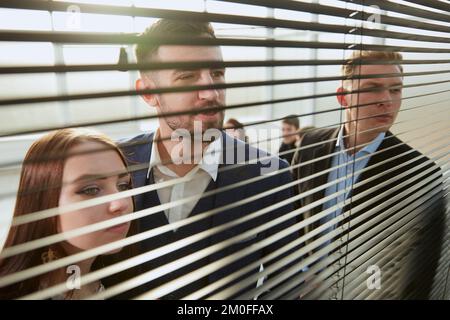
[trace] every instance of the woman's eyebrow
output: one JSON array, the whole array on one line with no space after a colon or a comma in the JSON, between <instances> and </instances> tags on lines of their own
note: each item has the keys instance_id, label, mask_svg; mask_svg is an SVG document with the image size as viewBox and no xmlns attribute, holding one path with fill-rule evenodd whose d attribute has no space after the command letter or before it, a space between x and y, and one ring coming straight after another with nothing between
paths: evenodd
<instances>
[{"instance_id":1,"label":"woman's eyebrow","mask_svg":"<svg viewBox=\"0 0 450 320\"><path fill-rule=\"evenodd\" d=\"M131 178L131 176L129 172L124 172L118 175L118 177L119 179L125 177Z\"/></svg>"},{"instance_id":2,"label":"woman's eyebrow","mask_svg":"<svg viewBox=\"0 0 450 320\"><path fill-rule=\"evenodd\" d=\"M105 174L85 174L78 177L71 182L73 183L83 181L88 181L103 180L113 176L117 176L119 179L124 177L128 177L131 175L127 172L122 172L118 174L117 173Z\"/></svg>"},{"instance_id":3,"label":"woman's eyebrow","mask_svg":"<svg viewBox=\"0 0 450 320\"><path fill-rule=\"evenodd\" d=\"M105 179L108 177L105 175L93 174L95 175L88 174L84 174L86 175L82 175L73 180L72 182L89 181Z\"/></svg>"}]
</instances>

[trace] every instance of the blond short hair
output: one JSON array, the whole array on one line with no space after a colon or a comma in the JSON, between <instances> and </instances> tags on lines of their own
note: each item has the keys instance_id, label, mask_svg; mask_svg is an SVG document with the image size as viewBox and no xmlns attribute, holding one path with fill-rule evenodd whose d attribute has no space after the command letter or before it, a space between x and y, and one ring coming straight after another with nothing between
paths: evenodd
<instances>
[{"instance_id":1,"label":"blond short hair","mask_svg":"<svg viewBox=\"0 0 450 320\"><path fill-rule=\"evenodd\" d=\"M403 59L402 55L398 52L380 51L365 51L355 50L347 60L346 64L342 65L341 70L342 76L345 76L346 78L350 78L357 75L357 71L362 59L363 60L381 60L379 64L383 64L384 61L389 62L389 64L393 64L398 66L401 73L403 73L403 68L400 63Z\"/></svg>"}]
</instances>

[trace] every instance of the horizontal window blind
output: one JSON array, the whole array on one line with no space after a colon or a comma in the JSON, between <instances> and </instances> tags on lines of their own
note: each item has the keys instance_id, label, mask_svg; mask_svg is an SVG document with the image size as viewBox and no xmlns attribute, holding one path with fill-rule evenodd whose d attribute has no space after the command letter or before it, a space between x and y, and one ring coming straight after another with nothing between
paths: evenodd
<instances>
[{"instance_id":1,"label":"horizontal window blind","mask_svg":"<svg viewBox=\"0 0 450 320\"><path fill-rule=\"evenodd\" d=\"M0 1L0 110L0 222L0 299L82 298L87 299L336 299L450 299L450 216L448 204L450 133L450 5L448 1L293 0L111 1ZM45 167L61 160L66 166L73 156L99 157L116 148L108 143L67 153L51 147L40 157L33 158L31 144L53 130L94 128L110 136L122 150L134 188L87 197L65 204L60 196L53 205L43 205L72 185L61 177L56 183L34 185L19 176L27 166ZM200 115L221 113L242 123L219 125L221 147L220 157L231 155L231 161L218 165L216 175L200 195L187 193L196 170L158 182L154 172L174 163L157 159L152 165L150 153L172 137L149 136L170 119L190 119ZM223 81L189 81L150 87L135 87L136 80L147 77L157 83L149 73L171 71L209 70L226 70ZM216 37L179 35L145 36L141 33L158 19L194 23L211 23ZM150 108L157 100L226 91L226 102L206 104L204 108ZM133 210L62 230L61 221L79 211L88 214L133 198ZM186 50L181 58L141 62L132 53L136 45L150 45ZM124 236L92 246L74 249L70 242L129 224L135 229ZM67 276L52 278L72 266L84 266L87 261L94 264L75 278L80 288L68 287ZM188 216L173 222L158 223L166 212L178 212L193 202L199 203ZM220 47L224 59L190 58L189 51ZM123 172L94 172L89 179L105 183L124 176ZM352 54L370 52L401 54L404 58L350 58ZM176 200L161 201L165 190L184 190ZM231 141L229 130L245 130L245 142ZM284 133L281 126L300 121L300 132ZM293 135L299 141L286 150L278 149L281 143ZM66 248L62 256L51 257L51 247ZM21 196L31 200L17 215ZM342 65L354 68L353 74L341 74ZM139 150L146 150L144 161L134 160ZM10 268L10 261L22 262L24 268ZM42 204L38 210L26 210L35 201ZM103 285L88 294L81 294L98 283ZM199 157L218 155L209 149ZM393 127L386 129L385 122L394 119Z\"/></svg>"}]
</instances>

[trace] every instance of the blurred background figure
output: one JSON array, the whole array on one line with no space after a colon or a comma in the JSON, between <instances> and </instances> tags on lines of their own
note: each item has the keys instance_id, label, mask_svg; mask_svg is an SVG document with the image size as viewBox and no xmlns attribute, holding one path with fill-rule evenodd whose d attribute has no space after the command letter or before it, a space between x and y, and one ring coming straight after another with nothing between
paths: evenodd
<instances>
[{"instance_id":1,"label":"blurred background figure","mask_svg":"<svg viewBox=\"0 0 450 320\"><path fill-rule=\"evenodd\" d=\"M290 164L292 161L293 156L295 152L296 144L300 139L299 135L299 131L300 125L298 117L295 115L290 115L282 120L282 143L279 149L279 157L285 160ZM287 151L293 151L289 152L282 154Z\"/></svg>"},{"instance_id":2,"label":"blurred background figure","mask_svg":"<svg viewBox=\"0 0 450 320\"><path fill-rule=\"evenodd\" d=\"M226 132L226 133L235 138L243 141L248 142L248 137L247 137L245 132L244 125L236 119L235 118L231 118L225 123L224 128Z\"/></svg>"}]
</instances>

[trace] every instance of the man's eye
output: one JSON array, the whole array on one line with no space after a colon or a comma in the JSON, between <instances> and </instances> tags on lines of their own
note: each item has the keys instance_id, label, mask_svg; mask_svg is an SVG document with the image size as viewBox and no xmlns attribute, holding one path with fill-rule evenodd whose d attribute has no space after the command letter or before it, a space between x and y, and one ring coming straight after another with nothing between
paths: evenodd
<instances>
[{"instance_id":1,"label":"man's eye","mask_svg":"<svg viewBox=\"0 0 450 320\"><path fill-rule=\"evenodd\" d=\"M90 196L93 196L98 195L99 191L100 193L100 188L99 188L95 186L90 186L85 188L84 188L80 190L80 191L76 193L78 194Z\"/></svg>"},{"instance_id":2,"label":"man's eye","mask_svg":"<svg viewBox=\"0 0 450 320\"><path fill-rule=\"evenodd\" d=\"M401 89L399 88L394 88L396 89L391 89L391 92L394 93L401 93Z\"/></svg>"},{"instance_id":3,"label":"man's eye","mask_svg":"<svg viewBox=\"0 0 450 320\"><path fill-rule=\"evenodd\" d=\"M184 74L180 75L178 79L183 80L188 80L193 78L194 76L193 74L189 73L188 74Z\"/></svg>"},{"instance_id":4,"label":"man's eye","mask_svg":"<svg viewBox=\"0 0 450 320\"><path fill-rule=\"evenodd\" d=\"M384 87L376 86L372 86L374 87L370 87L367 89L371 92L381 92L386 89Z\"/></svg>"},{"instance_id":5,"label":"man's eye","mask_svg":"<svg viewBox=\"0 0 450 320\"><path fill-rule=\"evenodd\" d=\"M118 184L118 190L121 191L125 191L131 189L131 183L129 182L126 182Z\"/></svg>"}]
</instances>

